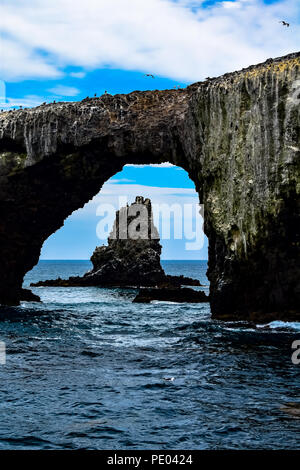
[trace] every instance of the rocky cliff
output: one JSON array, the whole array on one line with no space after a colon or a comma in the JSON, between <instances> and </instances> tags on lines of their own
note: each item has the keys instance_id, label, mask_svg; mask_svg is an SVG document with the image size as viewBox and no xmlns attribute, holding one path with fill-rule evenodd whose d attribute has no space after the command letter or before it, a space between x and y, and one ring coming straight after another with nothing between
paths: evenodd
<instances>
[{"instance_id":1,"label":"rocky cliff","mask_svg":"<svg viewBox=\"0 0 300 470\"><path fill-rule=\"evenodd\" d=\"M37 263L41 247L46 238L63 225L64 219L73 211L81 207L98 192L104 182L127 163L157 163L169 161L186 169L194 182L205 209L205 231L209 239L209 270L211 307L213 315L220 318L299 318L300 293L299 276L299 242L300 70L300 52L192 85L183 90L136 92L126 95L108 95L75 103L59 103L0 114L0 278L0 303L17 303L22 297L21 287L24 274Z\"/></svg>"}]
</instances>

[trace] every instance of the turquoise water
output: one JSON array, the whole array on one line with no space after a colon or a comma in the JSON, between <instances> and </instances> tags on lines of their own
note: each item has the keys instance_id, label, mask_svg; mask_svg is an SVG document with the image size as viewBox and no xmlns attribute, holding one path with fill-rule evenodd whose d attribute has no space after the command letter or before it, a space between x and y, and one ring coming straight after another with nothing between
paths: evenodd
<instances>
[{"instance_id":1,"label":"turquoise water","mask_svg":"<svg viewBox=\"0 0 300 470\"><path fill-rule=\"evenodd\" d=\"M178 304L172 303L132 304L135 290L84 288L44 288L33 289L41 298L43 303L24 303L18 307L0 307L0 340L6 343L7 356L5 365L0 365L0 449L268 449L294 449L300 447L299 419L281 409L288 402L299 401L299 378L300 366L293 365L291 359L291 342L299 337L299 324L274 323L259 328L247 323L227 323L211 320L209 304ZM26 276L25 285L38 280L84 274L91 265L88 261L43 261ZM183 274L194 277L206 284L206 262L163 262L165 270L171 274ZM165 381L163 377L175 377L173 382Z\"/></svg>"}]
</instances>

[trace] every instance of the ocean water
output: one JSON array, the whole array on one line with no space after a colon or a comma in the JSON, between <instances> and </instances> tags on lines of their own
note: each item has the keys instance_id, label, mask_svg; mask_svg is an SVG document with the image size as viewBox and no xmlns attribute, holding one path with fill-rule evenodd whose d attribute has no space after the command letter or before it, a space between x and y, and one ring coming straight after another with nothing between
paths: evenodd
<instances>
[{"instance_id":1,"label":"ocean water","mask_svg":"<svg viewBox=\"0 0 300 470\"><path fill-rule=\"evenodd\" d=\"M174 303L132 304L135 290L87 288L44 288L34 288L44 303L24 303L18 307L0 307L0 340L6 343L6 364L0 364L0 449L295 449L300 448L299 389L300 365L293 365L291 344L300 334L299 324L276 322L261 326L240 322L223 323L211 319L209 304L178 304ZM67 262L43 261L26 276L25 285L37 280L83 274L90 266L89 261ZM207 285L205 262L163 262L165 270L171 274L183 274L197 278ZM165 377L174 377L174 381L165 381ZM291 408L288 402L297 402Z\"/></svg>"}]
</instances>

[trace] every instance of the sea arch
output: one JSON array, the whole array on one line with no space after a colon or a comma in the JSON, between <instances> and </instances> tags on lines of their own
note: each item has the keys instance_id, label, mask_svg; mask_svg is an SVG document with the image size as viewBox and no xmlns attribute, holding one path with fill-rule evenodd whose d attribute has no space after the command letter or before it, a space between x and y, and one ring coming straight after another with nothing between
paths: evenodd
<instances>
[{"instance_id":1,"label":"sea arch","mask_svg":"<svg viewBox=\"0 0 300 470\"><path fill-rule=\"evenodd\" d=\"M127 95L106 95L73 103L54 103L30 109L0 113L0 303L16 304L26 295L21 288L23 277L38 261L42 244L50 235L61 227L66 217L97 194L104 182L128 163L139 164L170 162L185 169L194 183L201 202L205 205L205 232L209 240L209 271L212 315L221 318L239 318L280 316L285 318L298 317L299 295L299 235L295 228L299 222L299 166L300 138L299 81L300 53L294 53L244 70L192 85L184 90L134 92Z\"/></svg>"}]
</instances>

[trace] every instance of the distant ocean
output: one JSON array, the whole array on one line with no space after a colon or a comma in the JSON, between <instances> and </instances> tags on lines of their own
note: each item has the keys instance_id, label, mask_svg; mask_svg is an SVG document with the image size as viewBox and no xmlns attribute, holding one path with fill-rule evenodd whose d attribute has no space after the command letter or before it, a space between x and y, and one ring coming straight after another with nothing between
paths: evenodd
<instances>
[{"instance_id":1,"label":"distant ocean","mask_svg":"<svg viewBox=\"0 0 300 470\"><path fill-rule=\"evenodd\" d=\"M18 307L0 307L0 340L6 343L6 365L0 365L0 449L294 449L300 447L299 419L285 410L285 403L299 401L299 384L300 366L293 365L291 359L291 344L300 334L299 324L277 322L259 328L246 322L224 323L211 319L209 304L183 304L156 302L151 304L132 304L135 289L67 288L33 288L44 303L24 303ZM90 261L41 261L26 277L23 285L27 286L33 281L84 274L91 266ZM203 261L163 261L163 266L168 274L182 274L199 279L208 291L208 282L205 273L208 265ZM165 381L164 377L174 377L173 382Z\"/></svg>"}]
</instances>

